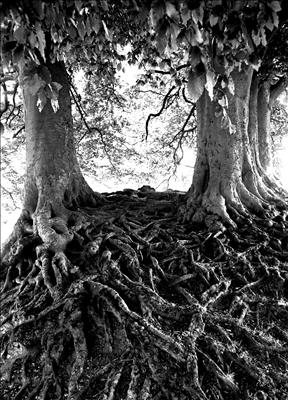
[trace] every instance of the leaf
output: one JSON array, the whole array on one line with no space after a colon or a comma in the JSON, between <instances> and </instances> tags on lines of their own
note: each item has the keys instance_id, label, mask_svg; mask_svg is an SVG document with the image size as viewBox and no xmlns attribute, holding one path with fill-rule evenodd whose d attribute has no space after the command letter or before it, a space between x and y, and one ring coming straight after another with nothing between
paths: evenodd
<instances>
[{"instance_id":1,"label":"leaf","mask_svg":"<svg viewBox=\"0 0 288 400\"><path fill-rule=\"evenodd\" d=\"M55 114L59 109L59 104L58 99L51 98L51 100L50 100L52 108Z\"/></svg>"},{"instance_id":2,"label":"leaf","mask_svg":"<svg viewBox=\"0 0 288 400\"><path fill-rule=\"evenodd\" d=\"M15 39L18 43L25 43L26 39L26 31L24 27L23 26L19 26L14 32L13 35Z\"/></svg>"},{"instance_id":3,"label":"leaf","mask_svg":"<svg viewBox=\"0 0 288 400\"><path fill-rule=\"evenodd\" d=\"M266 23L266 26L271 32L274 28L274 24L271 20L270 17Z\"/></svg>"},{"instance_id":4,"label":"leaf","mask_svg":"<svg viewBox=\"0 0 288 400\"><path fill-rule=\"evenodd\" d=\"M62 87L63 86L59 83L54 81L50 83L52 84L51 85L53 92L57 92L58 93Z\"/></svg>"},{"instance_id":5,"label":"leaf","mask_svg":"<svg viewBox=\"0 0 288 400\"><path fill-rule=\"evenodd\" d=\"M261 42L261 39L259 33L256 34L253 30L252 33L252 37L253 41L257 47L258 46L259 46Z\"/></svg>"},{"instance_id":6,"label":"leaf","mask_svg":"<svg viewBox=\"0 0 288 400\"><path fill-rule=\"evenodd\" d=\"M44 88L42 88L38 91L37 98L37 102L36 104L39 111L39 112L43 112L42 111L47 102L47 99Z\"/></svg>"},{"instance_id":7,"label":"leaf","mask_svg":"<svg viewBox=\"0 0 288 400\"><path fill-rule=\"evenodd\" d=\"M86 31L85 26L83 20L81 20L80 22L79 20L79 24L78 22L77 28L80 38L83 40L85 36Z\"/></svg>"},{"instance_id":8,"label":"leaf","mask_svg":"<svg viewBox=\"0 0 288 400\"><path fill-rule=\"evenodd\" d=\"M227 86L229 91L233 96L235 93L235 86L234 81L231 75L229 75L228 81L228 85Z\"/></svg>"},{"instance_id":9,"label":"leaf","mask_svg":"<svg viewBox=\"0 0 288 400\"><path fill-rule=\"evenodd\" d=\"M102 24L105 32L105 36L108 41L111 41L111 36L109 31L107 27L105 22L102 20Z\"/></svg>"},{"instance_id":10,"label":"leaf","mask_svg":"<svg viewBox=\"0 0 288 400\"><path fill-rule=\"evenodd\" d=\"M272 16L273 20L273 22L274 26L278 28L279 24L279 17L277 13L273 12Z\"/></svg>"},{"instance_id":11,"label":"leaf","mask_svg":"<svg viewBox=\"0 0 288 400\"><path fill-rule=\"evenodd\" d=\"M198 74L194 71L190 71L188 78L187 89L192 102L196 102L200 97L202 94L204 90L205 84L205 73L199 74L201 75Z\"/></svg>"},{"instance_id":12,"label":"leaf","mask_svg":"<svg viewBox=\"0 0 288 400\"><path fill-rule=\"evenodd\" d=\"M37 40L37 39L34 33L32 32L31 31L28 37L28 40L30 44L32 49L36 46Z\"/></svg>"},{"instance_id":13,"label":"leaf","mask_svg":"<svg viewBox=\"0 0 288 400\"><path fill-rule=\"evenodd\" d=\"M166 7L166 14L171 18L176 15L178 14L178 13L174 5L175 4L169 3L171 2L167 2L165 3Z\"/></svg>"},{"instance_id":14,"label":"leaf","mask_svg":"<svg viewBox=\"0 0 288 400\"><path fill-rule=\"evenodd\" d=\"M154 0L152 3L151 8L150 15L152 26L155 28L157 26L159 21L164 17L166 13L166 9L164 1L160 0Z\"/></svg>"},{"instance_id":15,"label":"leaf","mask_svg":"<svg viewBox=\"0 0 288 400\"><path fill-rule=\"evenodd\" d=\"M36 33L38 44L38 48L40 52L42 57L43 57L44 61L46 60L45 53L46 44L45 35L41 27L40 23L39 22L36 26Z\"/></svg>"},{"instance_id":16,"label":"leaf","mask_svg":"<svg viewBox=\"0 0 288 400\"><path fill-rule=\"evenodd\" d=\"M261 34L261 41L263 46L265 47L267 46L267 42L265 30L264 28L261 28L260 32Z\"/></svg>"},{"instance_id":17,"label":"leaf","mask_svg":"<svg viewBox=\"0 0 288 400\"><path fill-rule=\"evenodd\" d=\"M40 89L41 88L43 88L46 84L46 82L41 79L37 73L36 73L31 76L24 78L24 84L27 88L29 93L32 95L36 95Z\"/></svg>"},{"instance_id":18,"label":"leaf","mask_svg":"<svg viewBox=\"0 0 288 400\"><path fill-rule=\"evenodd\" d=\"M209 22L212 27L216 25L218 21L218 16L214 16L212 13L209 18Z\"/></svg>"},{"instance_id":19,"label":"leaf","mask_svg":"<svg viewBox=\"0 0 288 400\"><path fill-rule=\"evenodd\" d=\"M208 70L207 69L206 76L206 80L205 87L208 92L209 96L211 100L212 102L214 97L213 91L214 93L214 87L216 83L216 80L214 71Z\"/></svg>"},{"instance_id":20,"label":"leaf","mask_svg":"<svg viewBox=\"0 0 288 400\"><path fill-rule=\"evenodd\" d=\"M218 99L218 104L222 107L226 107L228 103L227 98L224 94L221 99Z\"/></svg>"},{"instance_id":21,"label":"leaf","mask_svg":"<svg viewBox=\"0 0 288 400\"><path fill-rule=\"evenodd\" d=\"M90 20L91 26L95 33L98 34L99 31L101 27L101 22L99 18L97 17L92 17L90 14Z\"/></svg>"},{"instance_id":22,"label":"leaf","mask_svg":"<svg viewBox=\"0 0 288 400\"><path fill-rule=\"evenodd\" d=\"M80 0L75 0L75 5L78 12L80 13L80 12L82 8L82 1Z\"/></svg>"},{"instance_id":23,"label":"leaf","mask_svg":"<svg viewBox=\"0 0 288 400\"><path fill-rule=\"evenodd\" d=\"M281 11L281 5L279 1L273 1L269 3L268 2L268 6L275 12L277 12Z\"/></svg>"}]
</instances>

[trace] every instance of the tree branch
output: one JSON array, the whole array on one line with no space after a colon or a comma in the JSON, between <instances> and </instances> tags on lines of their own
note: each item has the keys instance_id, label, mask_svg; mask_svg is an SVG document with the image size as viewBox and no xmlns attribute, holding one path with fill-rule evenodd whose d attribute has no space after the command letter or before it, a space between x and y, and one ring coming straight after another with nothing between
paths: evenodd
<instances>
[{"instance_id":1,"label":"tree branch","mask_svg":"<svg viewBox=\"0 0 288 400\"><path fill-rule=\"evenodd\" d=\"M0 112L0 116L1 118L3 114L7 111L9 106L8 97L7 88L5 82L2 82L1 85L4 91L4 104L3 108L1 108Z\"/></svg>"},{"instance_id":2,"label":"tree branch","mask_svg":"<svg viewBox=\"0 0 288 400\"><path fill-rule=\"evenodd\" d=\"M168 92L165 96L163 100L161 108L157 113L153 113L149 114L148 118L147 118L145 126L146 132L146 134L145 139L147 140L149 134L149 130L148 129L150 120L153 116L153 118L158 117L160 116L166 107L168 101L172 92L175 88L175 86L172 86Z\"/></svg>"},{"instance_id":3,"label":"tree branch","mask_svg":"<svg viewBox=\"0 0 288 400\"><path fill-rule=\"evenodd\" d=\"M176 71L178 71L185 68L190 67L191 64L187 63L182 65L181 65L175 68ZM152 70L153 73L164 74L171 74L171 72L170 71L156 70Z\"/></svg>"}]
</instances>

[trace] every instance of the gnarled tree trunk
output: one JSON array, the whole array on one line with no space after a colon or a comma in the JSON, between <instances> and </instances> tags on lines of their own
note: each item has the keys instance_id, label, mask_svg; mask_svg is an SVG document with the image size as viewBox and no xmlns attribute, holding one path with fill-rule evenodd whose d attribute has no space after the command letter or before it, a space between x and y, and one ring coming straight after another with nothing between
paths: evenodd
<instances>
[{"instance_id":1,"label":"gnarled tree trunk","mask_svg":"<svg viewBox=\"0 0 288 400\"><path fill-rule=\"evenodd\" d=\"M264 135L259 138L258 132L260 123L258 93L258 83L253 79L253 72L251 68L244 71L233 71L232 76L235 87L235 95L227 94L229 103L228 112L232 127L223 126L222 115L219 111L219 104L215 101L211 101L207 91L203 93L197 104L198 132L198 149L192 185L188 193L188 198L185 216L187 220L191 220L196 223L205 223L212 229L218 229L222 227L220 220L229 225L234 227L236 222L255 214L262 214L269 206L271 200L279 201L278 197L263 179L264 169L259 158L259 140L264 141ZM269 116L267 113L265 121L261 121L261 128L269 128L267 122ZM266 153L261 152L263 160ZM266 167L271 160L267 158ZM265 131L266 135L266 140L269 132Z\"/></svg>"},{"instance_id":2,"label":"gnarled tree trunk","mask_svg":"<svg viewBox=\"0 0 288 400\"><path fill-rule=\"evenodd\" d=\"M22 85L25 110L26 151L26 178L24 192L24 200L23 211L12 234L4 247L3 255L10 251L13 244L22 236L29 236L32 232L42 240L41 248L51 251L55 254L62 252L74 236L68 228L68 221L71 216L76 216L75 212L79 206L89 204L96 205L97 196L88 185L84 179L78 165L73 137L73 129L69 88L69 79L63 62L55 62L40 66L32 65L25 66L21 71L20 77ZM54 112L49 97L53 95L51 89L55 81L58 85L58 110ZM39 108L39 86L46 95L42 99L44 107L40 113Z\"/></svg>"}]
</instances>

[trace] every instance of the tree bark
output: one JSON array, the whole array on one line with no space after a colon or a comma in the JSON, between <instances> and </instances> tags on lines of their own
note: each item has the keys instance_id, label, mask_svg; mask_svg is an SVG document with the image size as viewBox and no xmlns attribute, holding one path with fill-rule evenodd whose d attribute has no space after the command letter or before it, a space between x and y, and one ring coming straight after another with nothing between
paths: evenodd
<instances>
[{"instance_id":1,"label":"tree bark","mask_svg":"<svg viewBox=\"0 0 288 400\"><path fill-rule=\"evenodd\" d=\"M212 229L222 227L219 220L235 228L235 222L240 221L255 214L262 215L269 206L269 202L274 198L273 190L263 182L261 170L258 166L259 162L259 124L265 128L269 128L267 121L269 114L265 115L265 121L261 121L259 114L259 108L258 83L253 78L253 72L250 68L245 71L233 71L232 76L235 87L235 95L227 94L229 104L228 113L231 123L230 128L224 125L217 101L211 101L206 90L202 95L197 104L198 132L198 144L197 155L192 185L188 193L188 198L185 216L186 220L191 220L196 223L205 223ZM260 138L264 142L264 135ZM264 152L261 153L264 159ZM260 143L264 148L264 143Z\"/></svg>"},{"instance_id":2,"label":"tree bark","mask_svg":"<svg viewBox=\"0 0 288 400\"><path fill-rule=\"evenodd\" d=\"M259 89L258 100L258 133L259 153L261 165L264 170L269 174L273 169L272 143L270 131L271 110L273 105L270 98L270 82L266 81L261 84Z\"/></svg>"},{"instance_id":3,"label":"tree bark","mask_svg":"<svg viewBox=\"0 0 288 400\"><path fill-rule=\"evenodd\" d=\"M73 137L73 128L68 76L63 61L39 66L30 64L21 70L20 77L22 83L25 113L26 149L26 178L24 190L24 209L20 219L22 231L26 229L27 233L33 231L39 235L46 247L56 253L64 249L73 236L66 225L72 210L76 209L82 204L95 204L96 195L85 181L78 165ZM49 97L49 90L53 81L61 85L58 97L58 110L54 113ZM39 79L42 79L42 84L47 95L46 102L42 111L40 112L37 105L38 97L37 90Z\"/></svg>"}]
</instances>

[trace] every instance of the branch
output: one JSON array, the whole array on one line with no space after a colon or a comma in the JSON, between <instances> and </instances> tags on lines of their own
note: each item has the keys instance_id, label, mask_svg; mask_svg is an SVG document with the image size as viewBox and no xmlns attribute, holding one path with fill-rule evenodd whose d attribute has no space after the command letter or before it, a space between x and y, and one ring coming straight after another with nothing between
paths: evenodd
<instances>
[{"instance_id":1,"label":"branch","mask_svg":"<svg viewBox=\"0 0 288 400\"><path fill-rule=\"evenodd\" d=\"M149 115L146 121L145 128L146 132L146 136L145 139L147 140L149 133L148 128L150 120L153 116L153 118L158 117L160 116L166 107L166 105L170 97L171 93L175 88L175 86L173 86L168 92L165 96L163 100L161 108L157 113L153 113L149 114Z\"/></svg>"},{"instance_id":2,"label":"branch","mask_svg":"<svg viewBox=\"0 0 288 400\"><path fill-rule=\"evenodd\" d=\"M137 91L140 93L150 93L155 94L159 96L165 96L164 94L153 90L141 90L137 88Z\"/></svg>"},{"instance_id":3,"label":"branch","mask_svg":"<svg viewBox=\"0 0 288 400\"><path fill-rule=\"evenodd\" d=\"M8 124L9 120L14 113L15 109L17 108L16 103L16 96L19 85L19 84L17 81L16 83L13 90L11 94L13 94L13 99L12 97L13 104L12 109L6 119L6 124L7 122ZM9 127L11 126L11 122L12 122L14 118L10 121L9 125ZM16 114L19 115L19 112Z\"/></svg>"},{"instance_id":4,"label":"branch","mask_svg":"<svg viewBox=\"0 0 288 400\"><path fill-rule=\"evenodd\" d=\"M179 71L180 70L191 66L191 64L187 63L185 64L184 64L175 68L176 71ZM171 74L171 72L170 71L156 70L152 70L153 73L164 74Z\"/></svg>"},{"instance_id":5,"label":"branch","mask_svg":"<svg viewBox=\"0 0 288 400\"><path fill-rule=\"evenodd\" d=\"M118 170L117 169L111 158L111 157L107 148L107 145L104 139L102 131L97 127L90 127L87 122L84 115L82 108L72 90L70 90L70 92L77 107L80 114L80 116L85 125L87 129L86 131L81 137L78 141L77 144L78 145L88 133L93 133L91 132L96 131L98 132L100 136L101 142L103 144L104 152L106 155L110 163L114 170ZM76 92L75 88L74 89Z\"/></svg>"},{"instance_id":6,"label":"branch","mask_svg":"<svg viewBox=\"0 0 288 400\"><path fill-rule=\"evenodd\" d=\"M194 103L193 102L193 106L190 111L183 125L180 130L176 133L172 139L168 144L170 147L174 141L180 136L180 139L178 140L182 141L184 134L191 131L191 129L190 130L185 130L186 127L191 118L194 113L196 108L196 104ZM179 148L179 145L177 145L177 148ZM192 129L193 131L195 128Z\"/></svg>"},{"instance_id":7,"label":"branch","mask_svg":"<svg viewBox=\"0 0 288 400\"><path fill-rule=\"evenodd\" d=\"M14 81L18 78L15 77L18 75L14 74L16 75L9 75L1 76L0 79L0 84L2 84L8 81Z\"/></svg>"},{"instance_id":8,"label":"branch","mask_svg":"<svg viewBox=\"0 0 288 400\"><path fill-rule=\"evenodd\" d=\"M24 125L19 129L18 130L13 136L13 138L15 138L19 135L21 131L25 129L25 125Z\"/></svg>"},{"instance_id":9,"label":"branch","mask_svg":"<svg viewBox=\"0 0 288 400\"><path fill-rule=\"evenodd\" d=\"M1 108L0 112L0 116L1 118L3 114L7 111L9 106L8 97L7 88L5 82L2 82L1 85L3 87L4 91L4 104L3 108Z\"/></svg>"},{"instance_id":10,"label":"branch","mask_svg":"<svg viewBox=\"0 0 288 400\"><path fill-rule=\"evenodd\" d=\"M16 203L12 194L12 193L1 184L0 186L2 190L8 194L12 201L15 208L19 208L20 207L16 205L18 204Z\"/></svg>"},{"instance_id":11,"label":"branch","mask_svg":"<svg viewBox=\"0 0 288 400\"><path fill-rule=\"evenodd\" d=\"M283 77L279 79L279 81L275 84L271 86L270 95L270 107L272 107L275 101L286 88L288 85L288 76L283 76Z\"/></svg>"},{"instance_id":12,"label":"branch","mask_svg":"<svg viewBox=\"0 0 288 400\"><path fill-rule=\"evenodd\" d=\"M194 103L190 100L188 99L186 95L185 88L183 88L182 91L182 95L185 101L186 102L192 105L192 106L196 103Z\"/></svg>"}]
</instances>

